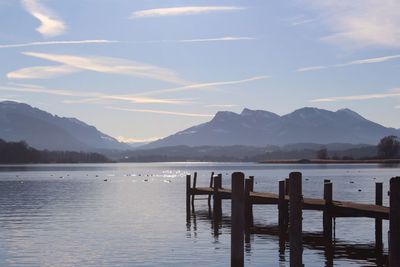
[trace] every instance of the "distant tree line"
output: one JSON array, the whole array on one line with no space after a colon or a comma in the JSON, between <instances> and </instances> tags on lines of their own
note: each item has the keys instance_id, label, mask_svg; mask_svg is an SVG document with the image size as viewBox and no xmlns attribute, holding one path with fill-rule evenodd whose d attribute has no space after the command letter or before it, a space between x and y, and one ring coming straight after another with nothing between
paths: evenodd
<instances>
[{"instance_id":1,"label":"distant tree line","mask_svg":"<svg viewBox=\"0 0 400 267\"><path fill-rule=\"evenodd\" d=\"M400 156L400 139L396 136L390 135L392 136L386 136L382 138L379 142L376 147L376 155L368 157L363 157L363 159L394 159ZM339 160L340 159L345 160L354 159L353 155L348 155L339 157L337 153L333 154L330 158L327 148L321 147L316 153L316 158L324 160L327 159Z\"/></svg>"},{"instance_id":2,"label":"distant tree line","mask_svg":"<svg viewBox=\"0 0 400 267\"><path fill-rule=\"evenodd\" d=\"M100 163L111 162L108 158L98 153L72 152L74 151L58 151L38 150L29 146L26 142L6 142L0 138L0 163L4 164L25 163Z\"/></svg>"}]
</instances>

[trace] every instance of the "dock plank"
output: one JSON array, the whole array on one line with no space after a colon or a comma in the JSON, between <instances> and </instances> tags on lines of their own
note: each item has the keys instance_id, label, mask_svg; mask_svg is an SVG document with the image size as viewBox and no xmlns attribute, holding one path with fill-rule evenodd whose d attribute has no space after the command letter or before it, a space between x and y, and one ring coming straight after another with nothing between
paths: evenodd
<instances>
[{"instance_id":1,"label":"dock plank","mask_svg":"<svg viewBox=\"0 0 400 267\"><path fill-rule=\"evenodd\" d=\"M389 218L389 207L381 206L373 204L366 204L343 201L333 201L332 206L332 215L335 217L363 217L383 219L388 220ZM252 204L278 205L279 195L274 193L266 192L250 192L250 200ZM316 210L321 211L325 210L326 206L325 200L313 198L303 198L303 210ZM198 195L213 195L213 187L198 187L191 189L191 194ZM231 199L231 189L223 188L219 190L222 199ZM285 201L289 201L289 196L285 196Z\"/></svg>"}]
</instances>

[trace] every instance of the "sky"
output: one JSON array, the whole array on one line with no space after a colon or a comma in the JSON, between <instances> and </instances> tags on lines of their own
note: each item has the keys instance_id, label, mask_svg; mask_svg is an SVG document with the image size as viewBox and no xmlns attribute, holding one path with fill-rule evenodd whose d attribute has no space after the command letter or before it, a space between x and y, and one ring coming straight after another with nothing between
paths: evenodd
<instances>
[{"instance_id":1,"label":"sky","mask_svg":"<svg viewBox=\"0 0 400 267\"><path fill-rule=\"evenodd\" d=\"M252 0L0 0L0 101L9 100L23 102L60 116L75 117L120 140L134 142L154 140L195 125L209 121L216 112L221 110L239 112L244 108L267 110L282 115L303 107L316 107L334 111L343 108L350 108L365 117L386 126L400 128L400 0L300 0L278 1Z\"/></svg>"}]
</instances>

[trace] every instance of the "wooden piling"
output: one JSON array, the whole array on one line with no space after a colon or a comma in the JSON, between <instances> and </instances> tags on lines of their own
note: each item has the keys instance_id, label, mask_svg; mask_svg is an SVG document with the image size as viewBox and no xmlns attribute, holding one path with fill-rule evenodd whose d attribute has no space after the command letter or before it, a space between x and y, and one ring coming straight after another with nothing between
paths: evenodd
<instances>
[{"instance_id":1,"label":"wooden piling","mask_svg":"<svg viewBox=\"0 0 400 267\"><path fill-rule=\"evenodd\" d=\"M193 187L191 188L195 189L197 184L197 172L194 172L193 183ZM195 194L192 194L192 201L191 203L194 210L194 208Z\"/></svg>"},{"instance_id":2,"label":"wooden piling","mask_svg":"<svg viewBox=\"0 0 400 267\"><path fill-rule=\"evenodd\" d=\"M390 208L389 237L389 266L400 266L400 177L393 177L390 181Z\"/></svg>"},{"instance_id":3,"label":"wooden piling","mask_svg":"<svg viewBox=\"0 0 400 267\"><path fill-rule=\"evenodd\" d=\"M380 251L383 247L382 230L382 219L377 219L379 218L375 219L375 248ZM383 205L383 183L376 183L375 186L375 204L381 206Z\"/></svg>"},{"instance_id":4,"label":"wooden piling","mask_svg":"<svg viewBox=\"0 0 400 267\"><path fill-rule=\"evenodd\" d=\"M244 267L244 231L245 225L244 216L245 197L244 190L244 174L240 172L236 172L232 174L232 202L231 209L232 223L231 246L231 267Z\"/></svg>"},{"instance_id":5,"label":"wooden piling","mask_svg":"<svg viewBox=\"0 0 400 267\"><path fill-rule=\"evenodd\" d=\"M213 192L213 199L214 197L213 206L213 210L214 218L219 218L221 215L222 211L221 202L221 198L219 190L220 189L222 188L222 175L220 174L216 175L218 176L214 176L213 181L214 179Z\"/></svg>"},{"instance_id":6,"label":"wooden piling","mask_svg":"<svg viewBox=\"0 0 400 267\"><path fill-rule=\"evenodd\" d=\"M250 179L245 179L245 184L244 188L245 196L245 216L246 228L249 227L251 227L253 224L253 206L250 199L250 192L252 192L253 185L254 181L254 176L253 179L249 178Z\"/></svg>"},{"instance_id":7,"label":"wooden piling","mask_svg":"<svg viewBox=\"0 0 400 267\"><path fill-rule=\"evenodd\" d=\"M323 230L325 238L327 238L329 243L332 239L332 232L333 234L332 227L332 216L331 209L333 198L333 187L332 183L328 182L327 182L325 183L324 184L324 192L325 208L323 214Z\"/></svg>"},{"instance_id":8,"label":"wooden piling","mask_svg":"<svg viewBox=\"0 0 400 267\"><path fill-rule=\"evenodd\" d=\"M286 232L285 225L287 210L285 206L286 206L285 195L285 181L279 181L279 191L278 210L278 222L279 228L281 232Z\"/></svg>"},{"instance_id":9,"label":"wooden piling","mask_svg":"<svg viewBox=\"0 0 400 267\"><path fill-rule=\"evenodd\" d=\"M209 186L211 189L213 186L213 182L214 172L211 173L211 174ZM210 209L211 205L211 196L213 195L209 194L208 197L208 206Z\"/></svg>"},{"instance_id":10,"label":"wooden piling","mask_svg":"<svg viewBox=\"0 0 400 267\"><path fill-rule=\"evenodd\" d=\"M290 267L299 267L303 266L302 259L303 248L302 245L302 204L303 200L302 193L302 174L299 172L292 172L289 176L290 191L289 192L289 225L290 223L289 232L290 254Z\"/></svg>"},{"instance_id":11,"label":"wooden piling","mask_svg":"<svg viewBox=\"0 0 400 267\"><path fill-rule=\"evenodd\" d=\"M190 204L191 186L191 175L186 175L186 215L188 222L190 219Z\"/></svg>"},{"instance_id":12,"label":"wooden piling","mask_svg":"<svg viewBox=\"0 0 400 267\"><path fill-rule=\"evenodd\" d=\"M290 187L289 178L286 178L285 181L285 195L289 195L290 189Z\"/></svg>"},{"instance_id":13,"label":"wooden piling","mask_svg":"<svg viewBox=\"0 0 400 267\"><path fill-rule=\"evenodd\" d=\"M250 185L250 192L253 192L254 190L254 176L249 176L250 182L251 180Z\"/></svg>"}]
</instances>

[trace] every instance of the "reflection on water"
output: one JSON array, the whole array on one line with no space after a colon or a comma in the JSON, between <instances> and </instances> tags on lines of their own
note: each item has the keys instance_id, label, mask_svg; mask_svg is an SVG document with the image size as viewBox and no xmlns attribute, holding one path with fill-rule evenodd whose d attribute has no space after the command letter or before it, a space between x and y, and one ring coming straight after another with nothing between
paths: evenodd
<instances>
[{"instance_id":1,"label":"reflection on water","mask_svg":"<svg viewBox=\"0 0 400 267\"><path fill-rule=\"evenodd\" d=\"M187 266L194 263L204 266L228 266L230 258L230 201L223 201L222 212L218 220L214 220L206 197L195 201L195 210L187 224L185 209L185 174L198 170L198 186L208 185L211 171L223 174L223 185L230 186L230 172L243 171L248 175L255 175L255 190L278 192L278 181L287 176L290 171L302 171L305 178L303 187L305 196L322 197L323 179L331 179L334 184L334 198L369 203L374 203L375 182L383 182L386 191L389 178L400 174L399 167L387 167L376 165L265 165L251 164L164 163L160 164L105 164L0 166L0 266ZM336 223L336 238L333 243L326 243L322 235L322 213L304 210L304 261L306 266L385 266L387 250L387 221L383 223L384 243L383 254L374 250L374 220L359 218L337 218ZM281 234L277 226L277 206L254 206L254 226L246 234L246 266L288 266L287 236ZM388 201L385 193L384 205Z\"/></svg>"},{"instance_id":2,"label":"reflection on water","mask_svg":"<svg viewBox=\"0 0 400 267\"><path fill-rule=\"evenodd\" d=\"M363 266L388 266L388 255L381 250L377 250L374 243L358 244L343 240L338 239L330 240L324 237L323 232L303 232L303 244L304 248L312 251L324 257L326 267L338 266L334 263L338 260L347 260L359 262ZM276 259L285 266L285 263L288 262L289 250L289 243L288 234L280 230L278 225L262 225L258 224L246 229L245 238L245 252L248 257L251 257L252 245L255 241L254 237L261 238L267 238L279 242L279 259ZM221 228L225 228L230 229L231 225L231 221L228 216L214 217L211 210L202 210L198 211L194 210L191 215L187 230L193 232L195 237L197 236L197 223L207 223L211 222L212 235L217 241Z\"/></svg>"}]
</instances>

